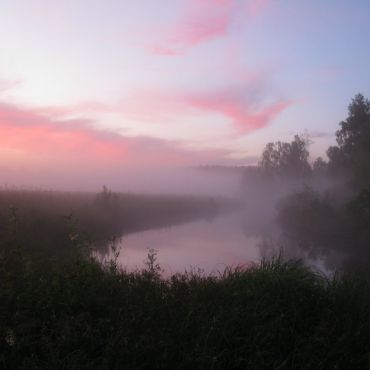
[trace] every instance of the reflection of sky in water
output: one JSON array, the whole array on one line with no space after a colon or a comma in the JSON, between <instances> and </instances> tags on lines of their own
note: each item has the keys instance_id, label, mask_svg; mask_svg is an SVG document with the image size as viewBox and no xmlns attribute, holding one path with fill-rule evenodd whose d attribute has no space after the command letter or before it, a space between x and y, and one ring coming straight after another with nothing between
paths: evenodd
<instances>
[{"instance_id":1,"label":"reflection of sky in water","mask_svg":"<svg viewBox=\"0 0 370 370\"><path fill-rule=\"evenodd\" d=\"M155 249L158 253L158 262L167 274L199 268L208 273L224 270L225 266L234 266L258 260L261 256L257 245L259 240L255 237L246 237L243 233L237 213L226 217L219 217L211 221L199 221L163 229L140 232L125 236L122 240L122 247L119 258L119 262L123 268L133 269L143 267L149 249Z\"/></svg>"}]
</instances>

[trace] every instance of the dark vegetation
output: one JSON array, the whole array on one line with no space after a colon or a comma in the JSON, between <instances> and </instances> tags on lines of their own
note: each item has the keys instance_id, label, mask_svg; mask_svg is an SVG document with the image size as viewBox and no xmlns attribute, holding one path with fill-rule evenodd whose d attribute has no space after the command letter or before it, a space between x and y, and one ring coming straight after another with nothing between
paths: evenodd
<instances>
[{"instance_id":1,"label":"dark vegetation","mask_svg":"<svg viewBox=\"0 0 370 370\"><path fill-rule=\"evenodd\" d=\"M102 192L97 194L89 193L73 193L50 191L35 191L4 189L0 193L0 246L12 239L15 227L18 243L32 253L42 258L69 258L70 254L74 252L73 240L82 240L103 253L112 238L118 238L130 232L179 224L198 219L213 219L219 212L229 210L236 206L232 200L224 198L212 198L192 196L140 195L113 193L104 186Z\"/></svg>"},{"instance_id":2,"label":"dark vegetation","mask_svg":"<svg viewBox=\"0 0 370 370\"><path fill-rule=\"evenodd\" d=\"M252 209L260 210L253 215L254 220L258 219L258 213L265 219L264 206L270 211L273 204L277 205L277 214L275 218L280 231L279 245L283 245L286 255L323 260L328 268L349 270L370 269L370 102L360 94L354 98L349 106L347 119L341 122L339 130L336 132L337 146L330 147L327 151L328 162L319 157L312 165L309 161L309 138L297 135L291 143L280 142L267 144L258 167L252 176L246 176L247 198L264 199L266 203L252 204ZM273 227L269 222L263 232L268 233ZM263 197L253 196L253 192L265 194ZM271 242L271 250L276 246ZM259 224L264 225L260 219Z\"/></svg>"},{"instance_id":3,"label":"dark vegetation","mask_svg":"<svg viewBox=\"0 0 370 370\"><path fill-rule=\"evenodd\" d=\"M106 187L100 194L39 192L2 190L0 196L0 368L7 369L335 369L369 369L370 360L370 178L370 102L361 95L357 95L350 104L348 118L342 122L336 135L338 145L328 149L326 162L320 158L311 164L309 157L309 138L297 135L291 143L269 143L263 152L259 166L245 169L244 194L249 210L246 214L246 231L262 234L272 230L279 233L279 245L284 246L284 257L241 268L227 269L218 276L206 276L199 273L181 273L164 279L154 253L149 253L146 268L133 272L124 271L117 264L117 250L112 246L115 259L101 263L91 256L90 247L108 248L109 237L122 235L128 232L180 223L199 218L212 218L219 212L236 207L232 200L191 197L144 196L112 193ZM290 256L307 257L324 261L327 267L341 270L329 278L299 262L285 259ZM276 245L265 242L264 248L272 250ZM270 212L277 204L276 215Z\"/></svg>"},{"instance_id":4,"label":"dark vegetation","mask_svg":"<svg viewBox=\"0 0 370 370\"><path fill-rule=\"evenodd\" d=\"M4 369L269 369L368 369L370 351L370 279L368 275L346 275L329 280L313 272L298 262L284 262L278 259L245 269L227 270L218 277L207 276L191 273L177 274L166 280L162 278L154 254L150 255L145 270L129 273L120 270L114 260L102 265L89 257L77 256L67 263L52 263L43 268L36 264L16 244L0 260L0 366Z\"/></svg>"}]
</instances>

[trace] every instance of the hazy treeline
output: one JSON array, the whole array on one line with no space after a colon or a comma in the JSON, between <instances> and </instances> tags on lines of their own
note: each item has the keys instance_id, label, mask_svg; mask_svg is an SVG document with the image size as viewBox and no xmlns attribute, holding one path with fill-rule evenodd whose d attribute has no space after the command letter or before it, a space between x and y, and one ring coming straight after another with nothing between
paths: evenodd
<instances>
[{"instance_id":1,"label":"hazy treeline","mask_svg":"<svg viewBox=\"0 0 370 370\"><path fill-rule=\"evenodd\" d=\"M369 267L370 262L370 102L363 95L357 94L348 107L348 117L340 123L336 136L337 145L327 148L327 162L320 157L310 164L309 151L310 138L297 135L291 143L279 142L267 144L261 158L259 166L245 176L246 198L255 202L250 205L254 212L254 223L257 215L261 215L257 223L267 226L263 232L272 232L273 224L265 220L269 218L276 220L280 231L274 242L264 242L265 250L283 247L288 256L300 256L323 259L329 268L350 268ZM272 215L271 205L276 205L277 214Z\"/></svg>"}]
</instances>

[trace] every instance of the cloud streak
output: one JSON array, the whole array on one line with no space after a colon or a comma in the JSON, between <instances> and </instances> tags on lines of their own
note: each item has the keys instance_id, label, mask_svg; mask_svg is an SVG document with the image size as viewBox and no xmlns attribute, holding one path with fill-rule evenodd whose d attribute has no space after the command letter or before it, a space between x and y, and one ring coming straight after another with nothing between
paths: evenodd
<instances>
[{"instance_id":1,"label":"cloud streak","mask_svg":"<svg viewBox=\"0 0 370 370\"><path fill-rule=\"evenodd\" d=\"M235 4L235 0L191 0L187 2L183 17L178 18L177 22L162 30L162 36L159 42L148 45L148 50L153 54L171 56L184 54L188 50L202 43L207 42L226 35L232 23Z\"/></svg>"},{"instance_id":2,"label":"cloud streak","mask_svg":"<svg viewBox=\"0 0 370 370\"><path fill-rule=\"evenodd\" d=\"M256 17L266 8L271 0L246 0L244 3L237 0L190 0L185 3L185 8L182 15L172 24L155 30L160 36L158 40L147 45L148 51L154 55L169 56L175 56L182 55L191 49L204 43L209 42L227 36L237 15L243 22Z\"/></svg>"},{"instance_id":3,"label":"cloud streak","mask_svg":"<svg viewBox=\"0 0 370 370\"><path fill-rule=\"evenodd\" d=\"M115 105L108 106L93 102L83 105L87 110L106 111L110 112L114 111L131 120L148 123L175 124L177 120L191 120L196 116L207 116L211 119L214 114L224 120L225 124L229 126L234 135L241 136L262 128L266 127L284 111L295 102L290 99L265 99L264 82L257 82L257 84L247 85L236 85L212 90L180 92L181 91L151 90L135 91Z\"/></svg>"},{"instance_id":4,"label":"cloud streak","mask_svg":"<svg viewBox=\"0 0 370 370\"><path fill-rule=\"evenodd\" d=\"M250 95L248 89L241 89L236 87L222 90L204 94L193 95L186 97L186 102L192 107L204 111L220 115L228 119L234 128L234 132L238 135L243 135L262 128L271 123L276 117L293 103L291 100L279 100L275 102L262 104L262 102L256 105L255 97Z\"/></svg>"}]
</instances>

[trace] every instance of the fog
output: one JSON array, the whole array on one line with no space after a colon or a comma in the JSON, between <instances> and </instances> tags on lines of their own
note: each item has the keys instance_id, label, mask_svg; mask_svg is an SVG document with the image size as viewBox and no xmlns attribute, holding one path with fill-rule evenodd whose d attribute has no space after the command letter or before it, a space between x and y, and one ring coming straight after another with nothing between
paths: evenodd
<instances>
[{"instance_id":1,"label":"fog","mask_svg":"<svg viewBox=\"0 0 370 370\"><path fill-rule=\"evenodd\" d=\"M70 191L83 191L94 192L99 191L105 185L115 192L120 192L160 194L182 194L220 196L236 196L240 191L240 184L242 173L242 169L231 172L226 176L223 171L211 170L205 170L201 167L159 167L149 168L125 168L112 172L99 169L93 172L75 171L68 171L48 170L36 172L26 169L22 171L3 171L3 186L27 189L48 189Z\"/></svg>"},{"instance_id":2,"label":"fog","mask_svg":"<svg viewBox=\"0 0 370 370\"><path fill-rule=\"evenodd\" d=\"M0 193L0 215L3 225L9 224L9 211L12 220L17 219L17 227L24 227L22 237L33 245L40 245L38 238L43 237L46 252L51 244L64 245L72 235L87 235L102 257L109 255L109 240L113 237L120 239L119 245L127 261L121 260L122 265L131 268L138 265L138 250L155 248L169 269L197 266L212 271L217 265L230 263L243 265L268 256L281 255L285 258L302 259L327 271L365 269L370 266L370 186L370 141L368 137L370 117L370 102L361 95L357 95L351 103L347 120L340 123L340 128L337 132L337 146L328 147L326 160L310 158L310 140L304 135L297 135L289 142L267 143L256 166L230 166L164 167L156 166L135 168L131 167L92 171L84 170L55 169L36 172L31 169L4 171L4 186ZM61 221L67 214L76 229L72 234ZM9 238L9 226L1 230L4 239ZM38 233L41 225L49 225ZM125 262L133 260L131 265Z\"/></svg>"},{"instance_id":3,"label":"fog","mask_svg":"<svg viewBox=\"0 0 370 370\"><path fill-rule=\"evenodd\" d=\"M354 230L353 222L348 220L346 204L351 201L353 193L346 184L346 175L334 176L327 171L319 172L310 167L309 174L296 173L288 174L278 172L268 173L260 163L258 166L233 167L213 166L180 168L122 169L121 173L94 175L87 176L83 174L51 176L47 173L32 179L25 173L22 180L17 178L15 188L10 181L2 190L2 206L16 204L20 209L30 207L42 209L42 219L50 213L62 215L73 214L82 229L96 238L99 257L105 259L110 256L108 241L112 236L119 237L120 263L123 268L134 269L142 264L149 250L155 249L166 273L196 268L212 273L230 265L244 265L281 254L286 258L301 258L325 271L341 268L352 268L367 264L363 249L363 242L360 243L361 257L357 254L359 250L347 247ZM50 193L51 188L55 199L51 202L45 200L45 195ZM79 194L65 202L63 194ZM23 197L15 194L23 192L34 195ZM338 226L344 232L337 232ZM206 202L216 202L217 206ZM86 201L92 205L86 207ZM55 189L63 192L55 193Z\"/></svg>"}]
</instances>

